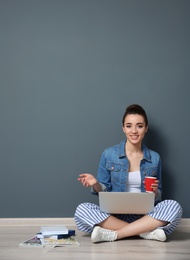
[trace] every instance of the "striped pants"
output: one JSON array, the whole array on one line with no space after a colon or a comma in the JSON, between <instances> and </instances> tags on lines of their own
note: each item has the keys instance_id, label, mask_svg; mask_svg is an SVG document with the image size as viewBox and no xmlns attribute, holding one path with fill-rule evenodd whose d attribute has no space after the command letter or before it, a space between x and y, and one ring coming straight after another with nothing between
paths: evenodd
<instances>
[{"instance_id":1,"label":"striped pants","mask_svg":"<svg viewBox=\"0 0 190 260\"><path fill-rule=\"evenodd\" d=\"M151 212L147 213L147 215L155 219L163 221L169 222L169 224L165 226L161 227L165 232L168 235L172 233L180 221L182 216L182 209L178 202L177 202L173 200L165 200L157 204ZM101 211L99 206L96 205L91 203L82 203L77 207L74 218L78 229L82 231L91 233L93 229L94 226L102 222L108 218L111 215ZM143 215L121 214L114 215L114 216L128 223L134 222L134 221L139 219L139 218L143 217Z\"/></svg>"}]
</instances>

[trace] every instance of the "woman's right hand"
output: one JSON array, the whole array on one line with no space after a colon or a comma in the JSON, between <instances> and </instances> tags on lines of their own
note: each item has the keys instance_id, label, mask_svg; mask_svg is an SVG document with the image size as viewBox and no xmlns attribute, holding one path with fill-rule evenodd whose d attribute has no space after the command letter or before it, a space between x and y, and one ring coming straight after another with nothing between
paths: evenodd
<instances>
[{"instance_id":1,"label":"woman's right hand","mask_svg":"<svg viewBox=\"0 0 190 260\"><path fill-rule=\"evenodd\" d=\"M83 186L87 187L91 187L95 185L96 183L97 185L97 180L92 174L86 173L82 173L84 174L80 174L78 180L78 181L82 183Z\"/></svg>"}]
</instances>

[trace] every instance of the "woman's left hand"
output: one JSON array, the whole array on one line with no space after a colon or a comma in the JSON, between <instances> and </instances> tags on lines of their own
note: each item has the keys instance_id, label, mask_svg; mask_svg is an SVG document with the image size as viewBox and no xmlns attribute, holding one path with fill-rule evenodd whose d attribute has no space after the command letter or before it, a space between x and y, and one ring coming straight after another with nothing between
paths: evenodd
<instances>
[{"instance_id":1,"label":"woman's left hand","mask_svg":"<svg viewBox=\"0 0 190 260\"><path fill-rule=\"evenodd\" d=\"M158 192L158 188L159 180L155 180L155 183L152 184L151 187L154 193L155 193L155 198L157 196ZM145 184L145 181L142 182ZM145 187L145 186L144 185L144 187Z\"/></svg>"}]
</instances>

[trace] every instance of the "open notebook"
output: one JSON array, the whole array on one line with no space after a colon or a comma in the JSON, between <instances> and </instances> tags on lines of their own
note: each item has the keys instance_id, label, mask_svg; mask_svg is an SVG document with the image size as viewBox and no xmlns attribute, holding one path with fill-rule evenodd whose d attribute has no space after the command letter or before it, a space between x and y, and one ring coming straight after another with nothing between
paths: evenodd
<instances>
[{"instance_id":1,"label":"open notebook","mask_svg":"<svg viewBox=\"0 0 190 260\"><path fill-rule=\"evenodd\" d=\"M154 193L149 193L143 192L139 193L127 192L99 192L99 201L100 209L105 212L107 213L120 214L145 214L153 209L154 205L154 197L155 197Z\"/></svg>"}]
</instances>

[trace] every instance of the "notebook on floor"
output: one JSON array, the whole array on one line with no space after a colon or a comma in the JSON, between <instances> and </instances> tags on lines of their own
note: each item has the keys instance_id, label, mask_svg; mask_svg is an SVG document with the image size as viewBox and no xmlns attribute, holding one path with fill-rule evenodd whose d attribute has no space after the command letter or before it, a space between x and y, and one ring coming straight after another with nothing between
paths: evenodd
<instances>
[{"instance_id":1,"label":"notebook on floor","mask_svg":"<svg viewBox=\"0 0 190 260\"><path fill-rule=\"evenodd\" d=\"M99 205L101 210L107 213L120 214L145 214L153 209L154 205L154 197L155 197L154 193L149 193L143 192L139 193L125 192L99 192Z\"/></svg>"}]
</instances>

